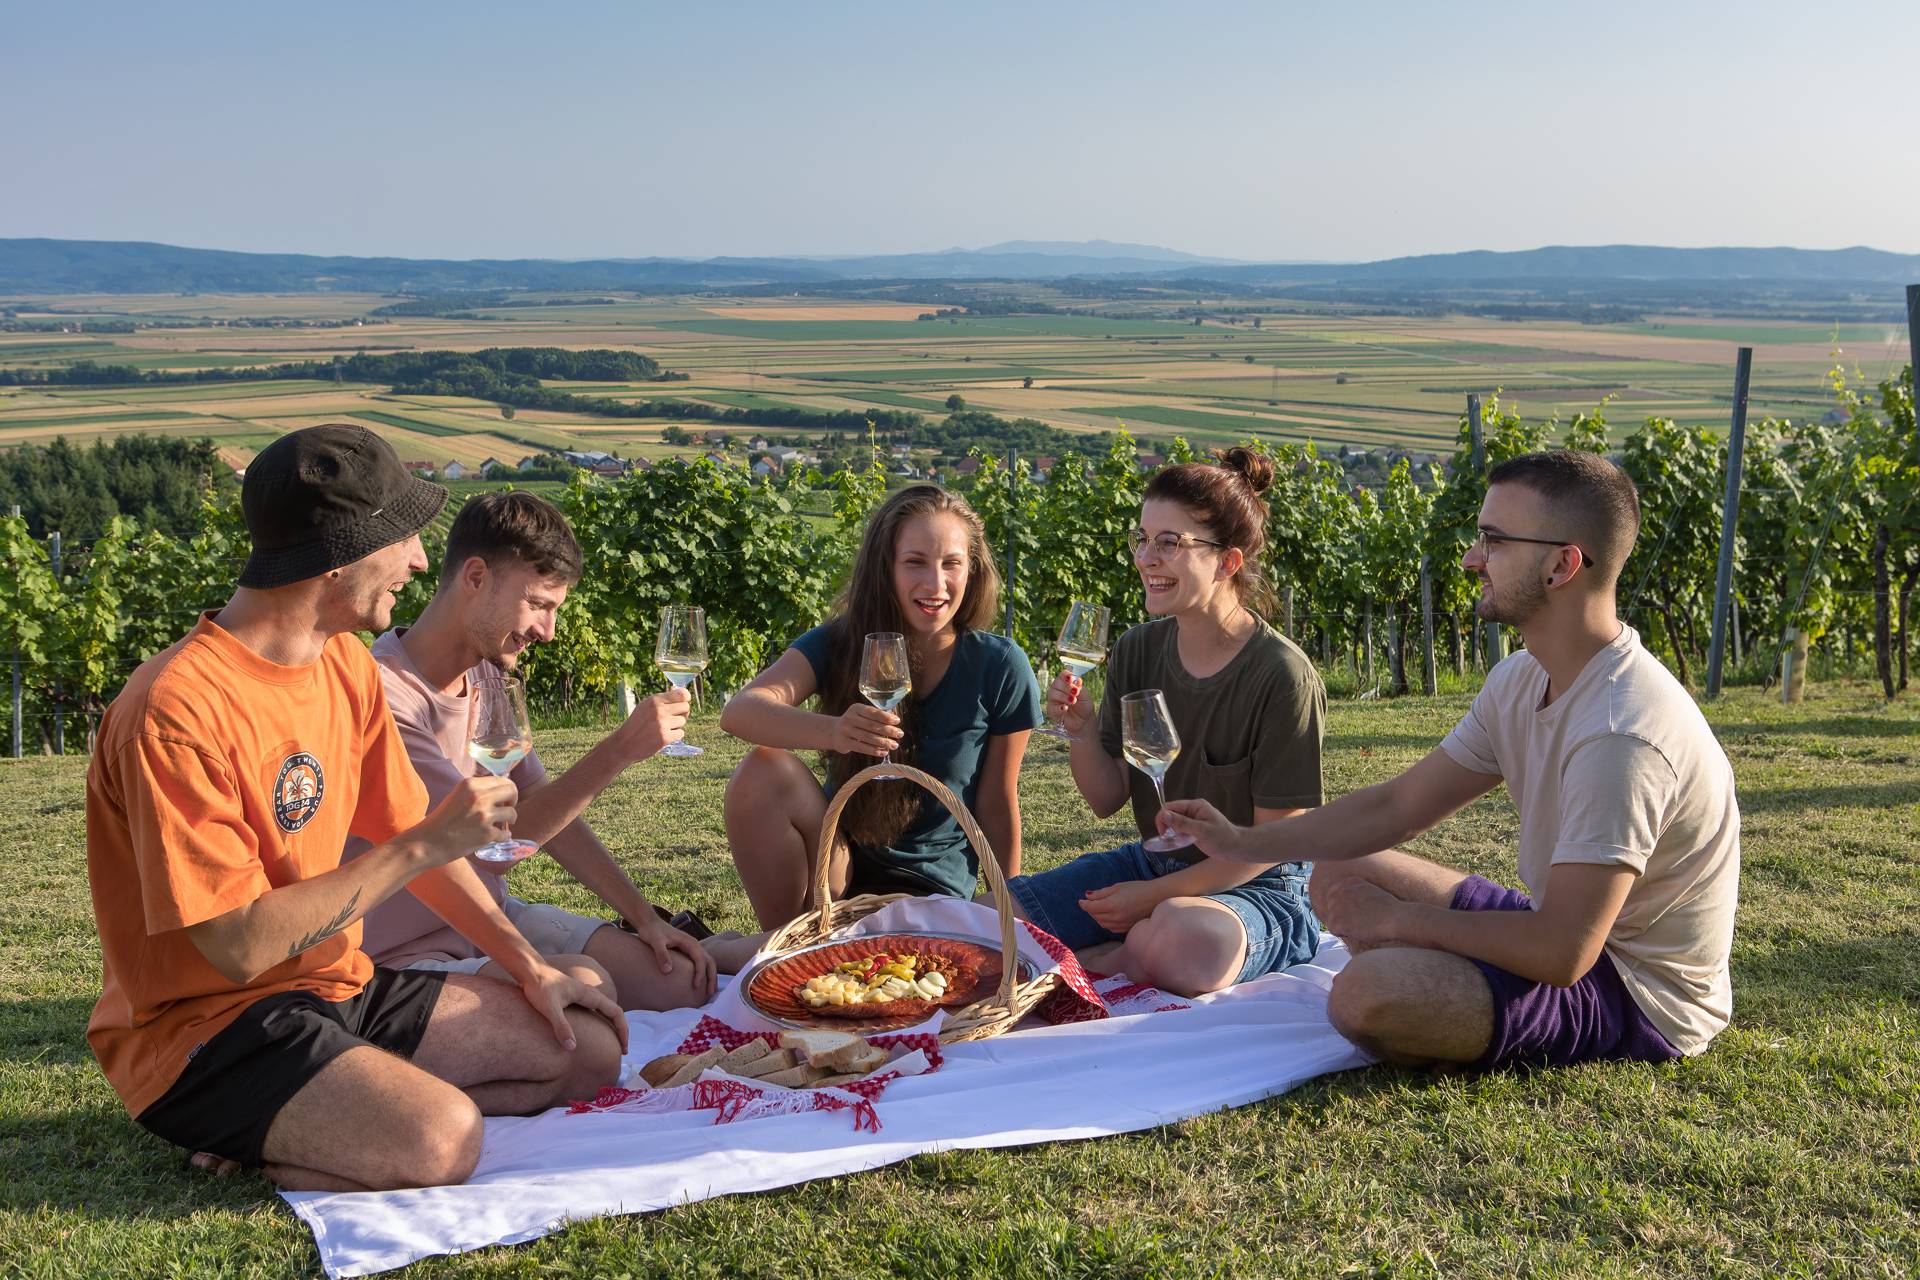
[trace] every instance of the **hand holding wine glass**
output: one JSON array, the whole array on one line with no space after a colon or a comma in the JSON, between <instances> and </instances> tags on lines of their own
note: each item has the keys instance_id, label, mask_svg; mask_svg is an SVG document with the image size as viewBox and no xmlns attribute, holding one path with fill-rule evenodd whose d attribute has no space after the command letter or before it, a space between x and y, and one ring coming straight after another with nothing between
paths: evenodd
<instances>
[{"instance_id":1,"label":"hand holding wine glass","mask_svg":"<svg viewBox=\"0 0 1920 1280\"><path fill-rule=\"evenodd\" d=\"M873 633L866 636L859 680L860 691L876 708L891 713L912 691L911 669L905 638L901 633ZM890 749L881 754L881 763L890 763ZM898 774L881 774L881 778L900 778Z\"/></svg>"},{"instance_id":2,"label":"hand holding wine glass","mask_svg":"<svg viewBox=\"0 0 1920 1280\"><path fill-rule=\"evenodd\" d=\"M1127 761L1150 777L1161 806L1166 806L1163 777L1180 753L1181 745L1161 689L1146 689L1125 695L1121 700L1122 722L1122 751ZM1142 846L1157 853L1193 844L1191 838L1175 833L1164 833L1144 840Z\"/></svg>"},{"instance_id":3,"label":"hand holding wine glass","mask_svg":"<svg viewBox=\"0 0 1920 1280\"><path fill-rule=\"evenodd\" d=\"M1108 608L1086 601L1073 601L1058 637L1057 650L1064 671L1050 691L1048 702L1050 712L1058 702L1061 726L1047 725L1038 731L1054 737L1068 738L1085 724L1090 709L1074 717L1072 726L1066 726L1068 710L1074 707L1082 692L1085 677L1103 662L1106 655L1110 616Z\"/></svg>"},{"instance_id":4,"label":"hand holding wine glass","mask_svg":"<svg viewBox=\"0 0 1920 1280\"><path fill-rule=\"evenodd\" d=\"M469 718L468 751L472 759L494 777L504 777L532 750L531 729L521 680L503 674L474 680L469 691ZM505 863L515 862L528 856L538 848L529 842L505 838L485 844L473 852L482 861Z\"/></svg>"},{"instance_id":5,"label":"hand holding wine glass","mask_svg":"<svg viewBox=\"0 0 1920 1280\"><path fill-rule=\"evenodd\" d=\"M684 605L670 605L662 608L656 650L656 664L675 688L687 689L708 664L707 631L703 609ZM674 741L663 747L659 754L677 757L690 757L704 754L704 749L682 741Z\"/></svg>"}]
</instances>

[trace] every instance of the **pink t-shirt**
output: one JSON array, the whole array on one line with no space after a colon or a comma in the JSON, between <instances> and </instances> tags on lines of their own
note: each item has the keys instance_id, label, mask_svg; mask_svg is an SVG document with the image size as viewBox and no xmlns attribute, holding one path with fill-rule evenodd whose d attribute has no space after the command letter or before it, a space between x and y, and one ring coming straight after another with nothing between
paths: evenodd
<instances>
[{"instance_id":1,"label":"pink t-shirt","mask_svg":"<svg viewBox=\"0 0 1920 1280\"><path fill-rule=\"evenodd\" d=\"M429 812L464 778L480 772L467 755L468 707L467 689L476 678L499 674L498 668L484 663L466 673L460 693L448 695L429 683L414 665L401 642L404 627L384 633L372 646L393 718L412 765L427 789ZM396 893L365 916L363 948L376 964L412 950L411 943L449 927L437 914L409 893ZM514 864L491 864L468 858L497 903L506 899L506 874ZM536 753L531 752L509 775L523 793L542 783L547 775ZM351 859L371 846L356 837L347 843L342 860Z\"/></svg>"}]
</instances>

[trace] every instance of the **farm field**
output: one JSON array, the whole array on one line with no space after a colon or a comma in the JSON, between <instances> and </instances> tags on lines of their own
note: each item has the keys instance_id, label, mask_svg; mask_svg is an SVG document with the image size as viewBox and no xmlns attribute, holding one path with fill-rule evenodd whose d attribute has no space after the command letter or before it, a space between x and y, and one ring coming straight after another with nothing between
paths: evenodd
<instances>
[{"instance_id":1,"label":"farm field","mask_svg":"<svg viewBox=\"0 0 1920 1280\"><path fill-rule=\"evenodd\" d=\"M1612 325L1303 313L1246 315L1248 300L1208 299L1201 324L1174 314L1201 301L1182 294L1158 302L1057 299L1111 315L962 316L920 320L921 304L797 298L625 297L482 309L462 317L374 317L386 297L347 295L0 298L20 320L77 324L79 332L0 333L0 368L52 368L86 360L160 370L240 367L363 352L529 346L641 350L689 382L569 385L567 391L632 400L669 397L737 408L803 407L828 411L903 408L939 416L950 394L1000 415L1032 417L1069 431L1129 430L1152 439L1180 433L1205 446L1248 437L1445 453L1468 392L1500 393L1529 417L1570 416L1613 396L1608 416L1619 433L1654 415L1719 426L1729 414L1736 345L1756 346L1752 416L1809 417L1832 407L1826 374L1837 363L1874 381L1906 357L1898 328L1668 316ZM661 441L670 419L624 420L528 410L508 421L495 405L457 398L394 397L377 385L277 383L0 389L0 446L151 430L213 437L238 460L283 431L325 420L357 420L388 436L407 460L474 465L494 456L511 462L538 448L597 448L645 458L684 452ZM84 331L93 319L167 323L125 334Z\"/></svg>"}]
</instances>

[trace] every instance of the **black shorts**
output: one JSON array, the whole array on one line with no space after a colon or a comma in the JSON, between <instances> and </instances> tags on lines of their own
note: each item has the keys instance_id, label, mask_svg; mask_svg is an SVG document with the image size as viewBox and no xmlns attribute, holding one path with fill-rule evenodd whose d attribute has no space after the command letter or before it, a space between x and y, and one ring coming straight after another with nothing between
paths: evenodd
<instances>
[{"instance_id":1,"label":"black shorts","mask_svg":"<svg viewBox=\"0 0 1920 1280\"><path fill-rule=\"evenodd\" d=\"M137 1117L137 1122L160 1137L189 1150L210 1152L250 1167L261 1166L267 1133L280 1110L330 1062L352 1048L370 1045L410 1059L419 1046L447 975L441 972L402 971L378 968L363 991L342 1002L330 1002L303 990L260 998L198 1050L168 1092Z\"/></svg>"}]
</instances>

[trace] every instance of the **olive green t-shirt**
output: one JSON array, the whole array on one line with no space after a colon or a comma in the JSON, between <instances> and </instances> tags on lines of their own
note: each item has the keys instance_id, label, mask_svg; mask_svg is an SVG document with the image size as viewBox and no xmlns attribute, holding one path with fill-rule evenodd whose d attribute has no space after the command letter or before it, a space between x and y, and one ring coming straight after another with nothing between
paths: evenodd
<instances>
[{"instance_id":1,"label":"olive green t-shirt","mask_svg":"<svg viewBox=\"0 0 1920 1280\"><path fill-rule=\"evenodd\" d=\"M1210 801L1235 824L1250 824L1256 808L1309 808L1323 804L1322 741L1326 708L1325 690L1307 655L1265 623L1221 671L1203 679L1191 676L1181 664L1177 650L1178 620L1168 617L1132 627L1120 638L1109 654L1099 728L1103 748L1116 759L1122 755L1121 697L1140 689L1161 688L1182 746L1164 781L1168 799L1200 798ZM1128 776L1135 819L1142 836L1154 835L1158 801L1149 776L1130 766Z\"/></svg>"}]
</instances>

